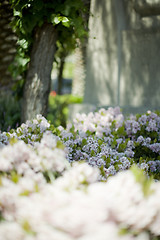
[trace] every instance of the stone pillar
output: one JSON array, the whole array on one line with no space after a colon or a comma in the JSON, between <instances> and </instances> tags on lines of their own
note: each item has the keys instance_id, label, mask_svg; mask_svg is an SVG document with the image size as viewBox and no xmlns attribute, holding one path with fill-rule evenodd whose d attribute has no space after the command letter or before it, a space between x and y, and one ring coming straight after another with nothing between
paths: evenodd
<instances>
[{"instance_id":1,"label":"stone pillar","mask_svg":"<svg viewBox=\"0 0 160 240\"><path fill-rule=\"evenodd\" d=\"M84 95L85 79L85 61L82 50L82 46L80 46L75 49L74 57L75 59L75 63L74 76L72 82L72 93L73 95L77 95L83 97Z\"/></svg>"},{"instance_id":2,"label":"stone pillar","mask_svg":"<svg viewBox=\"0 0 160 240\"><path fill-rule=\"evenodd\" d=\"M118 98L119 98L117 90L119 88L117 79L119 72L118 66L119 56L118 47L117 43L118 43L117 23L114 0L106 0L108 1L100 0L91 0L90 10L92 14L89 19L89 34L87 50L87 60L86 75L84 97L84 104L78 105L79 104L70 106L70 118L73 118L77 112L88 112L96 109L97 106L104 106L117 105ZM120 23L123 25L124 23Z\"/></svg>"}]
</instances>

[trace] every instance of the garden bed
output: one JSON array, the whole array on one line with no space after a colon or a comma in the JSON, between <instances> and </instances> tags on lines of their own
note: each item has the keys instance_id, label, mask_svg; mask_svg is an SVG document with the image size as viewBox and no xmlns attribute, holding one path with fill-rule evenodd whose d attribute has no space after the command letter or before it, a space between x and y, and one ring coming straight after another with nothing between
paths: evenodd
<instances>
[{"instance_id":1,"label":"garden bed","mask_svg":"<svg viewBox=\"0 0 160 240\"><path fill-rule=\"evenodd\" d=\"M9 132L0 133L0 239L13 240L40 240L44 239L55 240L97 240L136 239L141 240L154 239L160 239L160 167L160 119L159 114L148 111L146 114L134 116L125 119L119 108L101 109L94 113L77 115L72 124L68 124L65 130L61 125L57 128L50 124L43 116L39 115L32 121L28 121L16 129Z\"/></svg>"}]
</instances>

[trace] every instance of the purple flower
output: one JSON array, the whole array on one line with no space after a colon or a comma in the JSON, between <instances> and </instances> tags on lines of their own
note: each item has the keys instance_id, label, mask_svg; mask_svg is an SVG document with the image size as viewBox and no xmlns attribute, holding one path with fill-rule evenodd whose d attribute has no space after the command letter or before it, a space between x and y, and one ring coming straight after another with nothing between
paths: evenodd
<instances>
[{"instance_id":1,"label":"purple flower","mask_svg":"<svg viewBox=\"0 0 160 240\"><path fill-rule=\"evenodd\" d=\"M154 143L149 145L149 150L150 148L153 152L157 153L160 153L160 143Z\"/></svg>"},{"instance_id":2,"label":"purple flower","mask_svg":"<svg viewBox=\"0 0 160 240\"><path fill-rule=\"evenodd\" d=\"M149 164L150 170L151 172L155 172L157 170L156 166L156 162L154 161L148 161L148 166Z\"/></svg>"},{"instance_id":3,"label":"purple flower","mask_svg":"<svg viewBox=\"0 0 160 240\"><path fill-rule=\"evenodd\" d=\"M146 126L146 130L149 132L156 131L158 130L156 123L156 121L151 119L149 122L147 128Z\"/></svg>"}]
</instances>

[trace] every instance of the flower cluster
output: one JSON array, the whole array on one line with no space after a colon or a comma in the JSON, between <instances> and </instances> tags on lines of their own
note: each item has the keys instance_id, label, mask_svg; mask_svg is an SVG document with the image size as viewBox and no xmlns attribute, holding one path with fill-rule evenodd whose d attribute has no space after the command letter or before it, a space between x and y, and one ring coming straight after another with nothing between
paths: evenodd
<instances>
[{"instance_id":1,"label":"flower cluster","mask_svg":"<svg viewBox=\"0 0 160 240\"><path fill-rule=\"evenodd\" d=\"M132 164L136 164L150 175L154 175L155 178L159 179L160 177L159 171L160 159L160 117L155 113L149 111L145 114L137 116L131 116L126 120L118 107L116 108L109 108L108 110L100 109L98 112L86 114L78 114L72 124L68 124L67 130L59 127L60 132L59 136L65 145L68 151L68 157L69 162L83 160L94 166L98 166L101 170L101 178L104 179L111 175L114 175L116 172L129 169ZM153 169L152 161L156 162Z\"/></svg>"},{"instance_id":2,"label":"flower cluster","mask_svg":"<svg viewBox=\"0 0 160 240\"><path fill-rule=\"evenodd\" d=\"M32 121L28 121L16 129L6 133L0 133L0 239L7 240L41 240L45 239L62 240L139 240L160 239L160 201L160 181L154 181L148 176L150 175L159 180L160 164L160 118L157 114L150 112L125 119L119 108L110 108L106 110L102 109L100 111L86 115L79 115L65 130L61 127L54 129L41 114Z\"/></svg>"},{"instance_id":3,"label":"flower cluster","mask_svg":"<svg viewBox=\"0 0 160 240\"><path fill-rule=\"evenodd\" d=\"M151 239L151 235L160 237L159 221L160 217L160 205L159 201L160 193L160 186L159 182L152 182L144 176L142 172L135 167L130 171L122 172L111 178L106 182L98 182L98 170L90 166L86 163L77 163L72 166L64 175L48 183L37 174L31 177L25 175L20 177L16 182L14 178L5 175L1 176L0 195L0 239L7 240L40 240L45 239L68 240L131 240L129 239L142 240Z\"/></svg>"},{"instance_id":4,"label":"flower cluster","mask_svg":"<svg viewBox=\"0 0 160 240\"><path fill-rule=\"evenodd\" d=\"M84 132L88 132L86 131L93 132L94 132L96 136L102 137L103 135L103 133L107 135L110 134L111 130L110 129L111 125L113 122L114 121L116 122L116 126L117 128L123 124L124 118L123 114L121 112L119 107L113 108L109 107L107 110L102 108L98 112L92 113L94 112L90 112L88 115L84 114L77 114L76 118L73 120L73 124L75 129L75 131ZM68 129L70 126L71 125L68 125Z\"/></svg>"},{"instance_id":5,"label":"flower cluster","mask_svg":"<svg viewBox=\"0 0 160 240\"><path fill-rule=\"evenodd\" d=\"M8 144L9 142L8 138L6 133L2 133L0 130L0 149L4 146Z\"/></svg>"},{"instance_id":6,"label":"flower cluster","mask_svg":"<svg viewBox=\"0 0 160 240\"><path fill-rule=\"evenodd\" d=\"M1 147L9 143L12 139L17 138L18 140L22 140L26 143L33 146L42 139L43 135L46 131L56 134L58 139L66 146L67 158L69 162L81 161L85 161L92 166L96 166L101 170L101 174L100 178L105 180L108 176L113 175L120 171L129 169L134 162L149 175L153 175L156 179L160 178L159 170L160 160L160 118L158 114L149 111L145 114L137 116L131 116L126 120L118 107L117 106L116 108L110 108L107 110L101 108L98 112L86 114L78 114L73 123L68 124L67 128L65 129L60 126L56 129L51 125L47 121L43 116L37 114L37 118L31 121L28 121L15 130L5 133L0 133L0 141Z\"/></svg>"},{"instance_id":7,"label":"flower cluster","mask_svg":"<svg viewBox=\"0 0 160 240\"><path fill-rule=\"evenodd\" d=\"M22 176L34 176L40 175L43 173L47 178L50 172L55 175L60 174L66 169L70 166L67 164L66 158L66 154L62 146L57 139L57 137L50 132L46 131L43 136L40 142L35 142L34 147L31 145L25 143L24 141L15 139L11 141L11 144L3 147L0 152L0 173L10 174L16 173L17 177Z\"/></svg>"},{"instance_id":8,"label":"flower cluster","mask_svg":"<svg viewBox=\"0 0 160 240\"><path fill-rule=\"evenodd\" d=\"M26 121L26 123L24 123L19 127L17 129L13 129L9 132L0 134L0 141L2 137L6 139L0 142L4 144L7 144L11 138L17 138L18 140L22 140L26 143L31 144L29 145L34 145L35 143L40 141L43 135L46 131L51 131L51 126L49 122L41 115L37 115L35 119Z\"/></svg>"}]
</instances>

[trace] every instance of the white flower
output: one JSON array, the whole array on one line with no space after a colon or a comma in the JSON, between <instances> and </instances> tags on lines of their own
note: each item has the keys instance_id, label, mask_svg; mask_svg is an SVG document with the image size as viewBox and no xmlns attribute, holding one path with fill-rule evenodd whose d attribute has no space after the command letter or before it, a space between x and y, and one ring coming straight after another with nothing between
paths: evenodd
<instances>
[{"instance_id":1,"label":"white flower","mask_svg":"<svg viewBox=\"0 0 160 240\"><path fill-rule=\"evenodd\" d=\"M115 223L111 222L107 222L106 224L104 223L98 224L90 231L82 236L83 237L78 238L78 240L130 240L132 239L130 235L124 235L120 236L119 233L119 229L117 225Z\"/></svg>"},{"instance_id":2,"label":"white flower","mask_svg":"<svg viewBox=\"0 0 160 240\"><path fill-rule=\"evenodd\" d=\"M21 240L25 240L25 234L23 230L19 224L15 222L1 222L0 225L0 240L14 240L12 239Z\"/></svg>"},{"instance_id":3,"label":"white flower","mask_svg":"<svg viewBox=\"0 0 160 240\"><path fill-rule=\"evenodd\" d=\"M41 147L45 147L44 146L53 149L51 148L55 148L57 144L57 137L50 132L51 131L46 131L43 135L43 136L41 140Z\"/></svg>"},{"instance_id":4,"label":"white flower","mask_svg":"<svg viewBox=\"0 0 160 240\"><path fill-rule=\"evenodd\" d=\"M94 168L90 166L86 163L74 163L71 169L67 171L64 173L63 177L57 179L56 184L55 182L56 186L68 191L72 191L76 189L82 185L92 183L98 180L98 177L99 173L98 168Z\"/></svg>"}]
</instances>

